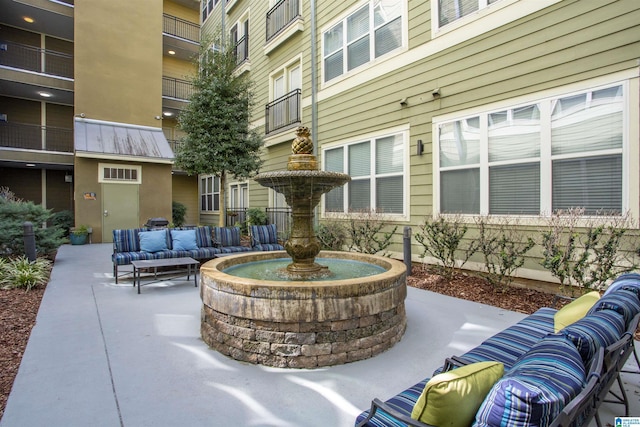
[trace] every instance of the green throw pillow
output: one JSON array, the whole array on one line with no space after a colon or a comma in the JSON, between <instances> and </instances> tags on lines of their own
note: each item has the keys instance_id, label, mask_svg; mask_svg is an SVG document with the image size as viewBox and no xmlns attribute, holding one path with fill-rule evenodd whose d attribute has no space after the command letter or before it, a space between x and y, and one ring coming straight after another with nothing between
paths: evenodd
<instances>
[{"instance_id":1,"label":"green throw pillow","mask_svg":"<svg viewBox=\"0 0 640 427\"><path fill-rule=\"evenodd\" d=\"M557 311L554 316L554 329L556 333L568 326L583 318L589 310L600 299L600 295L598 291L593 291L578 298Z\"/></svg>"},{"instance_id":2,"label":"green throw pillow","mask_svg":"<svg viewBox=\"0 0 640 427\"><path fill-rule=\"evenodd\" d=\"M471 425L480 406L493 385L503 376L504 370L503 363L489 361L470 364L435 376L429 380L413 409L411 417L425 423L443 427L467 427Z\"/></svg>"}]
</instances>

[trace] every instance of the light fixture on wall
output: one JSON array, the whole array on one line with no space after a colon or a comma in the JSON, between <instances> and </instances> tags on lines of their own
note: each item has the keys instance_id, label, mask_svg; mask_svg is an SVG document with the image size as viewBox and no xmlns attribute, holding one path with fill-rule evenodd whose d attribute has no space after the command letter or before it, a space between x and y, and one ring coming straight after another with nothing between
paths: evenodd
<instances>
[{"instance_id":1,"label":"light fixture on wall","mask_svg":"<svg viewBox=\"0 0 640 427\"><path fill-rule=\"evenodd\" d=\"M423 140L417 140L417 155L421 156L424 150Z\"/></svg>"},{"instance_id":2,"label":"light fixture on wall","mask_svg":"<svg viewBox=\"0 0 640 427\"><path fill-rule=\"evenodd\" d=\"M440 88L436 88L432 90L432 95L434 99L436 99L440 98L441 94L440 92Z\"/></svg>"}]
</instances>

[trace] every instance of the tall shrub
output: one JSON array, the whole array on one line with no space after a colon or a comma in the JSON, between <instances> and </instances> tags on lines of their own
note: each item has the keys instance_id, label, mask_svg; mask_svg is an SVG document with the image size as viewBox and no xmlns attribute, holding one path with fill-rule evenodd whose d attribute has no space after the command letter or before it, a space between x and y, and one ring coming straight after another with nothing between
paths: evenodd
<instances>
[{"instance_id":1,"label":"tall shrub","mask_svg":"<svg viewBox=\"0 0 640 427\"><path fill-rule=\"evenodd\" d=\"M622 273L634 270L637 266L634 259L627 256L633 252L625 249L623 245L635 247L635 238L629 236L630 243L624 239L632 223L628 215L610 215L599 217L584 217L584 209L557 210L549 219L547 228L542 232L540 245L543 249L543 258L541 263L560 283L561 289L581 293L589 289L601 289L610 280Z\"/></svg>"},{"instance_id":2,"label":"tall shrub","mask_svg":"<svg viewBox=\"0 0 640 427\"><path fill-rule=\"evenodd\" d=\"M424 258L429 255L438 261L445 277L451 279L456 266L461 268L475 252L477 249L477 243L470 241L465 246L463 240L468 230L468 226L463 221L461 215L438 215L434 217L427 217L422 225L419 226L419 230L415 235L416 241L422 245L424 250L421 256Z\"/></svg>"},{"instance_id":3,"label":"tall shrub","mask_svg":"<svg viewBox=\"0 0 640 427\"><path fill-rule=\"evenodd\" d=\"M383 214L373 211L366 210L350 213L347 222L348 248L352 251L373 255L380 253L384 256L388 255L385 250L392 244L391 240L393 235L397 229L397 225L393 227L390 231L383 231L388 222Z\"/></svg>"},{"instance_id":4,"label":"tall shrub","mask_svg":"<svg viewBox=\"0 0 640 427\"><path fill-rule=\"evenodd\" d=\"M483 258L486 279L495 287L499 287L504 290L511 282L515 271L524 265L525 256L533 247L535 243L531 237L525 237L517 221L504 217L491 218L487 216L479 216L475 218L478 234L477 242L478 248L477 252L481 254Z\"/></svg>"},{"instance_id":5,"label":"tall shrub","mask_svg":"<svg viewBox=\"0 0 640 427\"><path fill-rule=\"evenodd\" d=\"M66 242L63 237L64 231L60 226L45 227L46 223L52 218L52 211L28 201L14 200L0 197L0 256L17 256L25 254L24 239L24 221L30 221L33 225L37 255L50 255L56 251L59 246Z\"/></svg>"}]
</instances>

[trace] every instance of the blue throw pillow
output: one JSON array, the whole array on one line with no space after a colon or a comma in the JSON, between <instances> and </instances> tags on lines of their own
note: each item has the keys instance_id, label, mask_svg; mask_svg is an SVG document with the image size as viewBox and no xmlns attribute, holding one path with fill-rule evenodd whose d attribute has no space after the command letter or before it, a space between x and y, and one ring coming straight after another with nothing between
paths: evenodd
<instances>
[{"instance_id":1,"label":"blue throw pillow","mask_svg":"<svg viewBox=\"0 0 640 427\"><path fill-rule=\"evenodd\" d=\"M167 242L167 234L166 230L157 230L155 231L148 231L139 233L140 245L141 250L147 252L157 252L168 249Z\"/></svg>"},{"instance_id":2,"label":"blue throw pillow","mask_svg":"<svg viewBox=\"0 0 640 427\"><path fill-rule=\"evenodd\" d=\"M173 247L174 250L197 250L198 248L196 241L196 230L171 230L171 235Z\"/></svg>"},{"instance_id":3,"label":"blue throw pillow","mask_svg":"<svg viewBox=\"0 0 640 427\"><path fill-rule=\"evenodd\" d=\"M567 403L581 391L585 384L586 373L581 356L572 342L560 335L548 335L535 345L516 362L512 368L490 391L476 415L474 427L539 427L546 426L557 416Z\"/></svg>"},{"instance_id":4,"label":"blue throw pillow","mask_svg":"<svg viewBox=\"0 0 640 427\"><path fill-rule=\"evenodd\" d=\"M605 348L621 339L625 329L625 325L623 315L613 310L600 310L583 318L563 329L560 333L572 341L580 353L584 362L585 366L589 366L594 356L596 355L599 348Z\"/></svg>"},{"instance_id":5,"label":"blue throw pillow","mask_svg":"<svg viewBox=\"0 0 640 427\"><path fill-rule=\"evenodd\" d=\"M625 328L629 325L631 321L640 311L640 302L636 294L629 290L619 289L605 295L591 308L587 314L587 316L601 310L612 310L617 312L624 316L625 324Z\"/></svg>"},{"instance_id":6,"label":"blue throw pillow","mask_svg":"<svg viewBox=\"0 0 640 427\"><path fill-rule=\"evenodd\" d=\"M640 274L634 273L628 273L620 276L612 283L608 286L604 294L605 296L618 290L626 290L634 293L640 300Z\"/></svg>"}]
</instances>

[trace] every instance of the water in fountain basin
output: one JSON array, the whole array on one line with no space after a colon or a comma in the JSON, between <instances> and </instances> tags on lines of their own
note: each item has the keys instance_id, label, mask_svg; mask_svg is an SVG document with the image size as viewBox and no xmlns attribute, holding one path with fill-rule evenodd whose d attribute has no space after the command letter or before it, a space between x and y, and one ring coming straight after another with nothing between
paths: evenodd
<instances>
[{"instance_id":1,"label":"water in fountain basin","mask_svg":"<svg viewBox=\"0 0 640 427\"><path fill-rule=\"evenodd\" d=\"M284 281L293 280L288 277L286 266L292 261L288 258L278 258L269 260L255 261L232 266L223 270L224 273L234 276L259 280ZM358 261L328 258L317 258L316 263L329 267L330 274L311 280L316 281L339 280L357 278L370 276L382 273L386 271L383 267L368 263Z\"/></svg>"}]
</instances>

